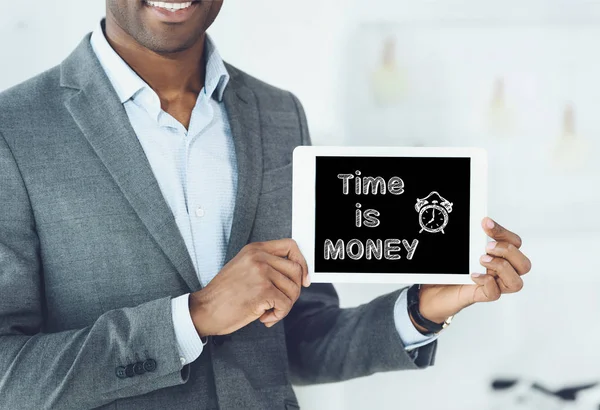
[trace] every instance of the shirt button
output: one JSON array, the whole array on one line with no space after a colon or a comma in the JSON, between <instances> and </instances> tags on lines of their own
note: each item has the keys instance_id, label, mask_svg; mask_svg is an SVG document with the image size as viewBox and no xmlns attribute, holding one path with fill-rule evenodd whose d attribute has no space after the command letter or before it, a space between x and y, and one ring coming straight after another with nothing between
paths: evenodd
<instances>
[{"instance_id":1,"label":"shirt button","mask_svg":"<svg viewBox=\"0 0 600 410\"><path fill-rule=\"evenodd\" d=\"M180 357L181 364L184 365L186 364L186 359L182 357Z\"/></svg>"},{"instance_id":2,"label":"shirt button","mask_svg":"<svg viewBox=\"0 0 600 410\"><path fill-rule=\"evenodd\" d=\"M199 217L203 217L205 214L205 212L203 208L200 207L196 209L196 216Z\"/></svg>"}]
</instances>

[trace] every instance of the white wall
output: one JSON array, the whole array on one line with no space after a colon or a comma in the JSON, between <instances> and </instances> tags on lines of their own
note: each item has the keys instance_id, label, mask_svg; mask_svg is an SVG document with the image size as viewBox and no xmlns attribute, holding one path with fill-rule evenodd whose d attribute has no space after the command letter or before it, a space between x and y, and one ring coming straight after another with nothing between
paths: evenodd
<instances>
[{"instance_id":1,"label":"white wall","mask_svg":"<svg viewBox=\"0 0 600 410\"><path fill-rule=\"evenodd\" d=\"M589 212L596 216L598 171L595 167L571 176L543 171L537 159L543 141L526 138L529 134L507 141L485 140L480 143L490 149L490 210L502 223L519 231L525 239L524 250L529 253L535 265L522 294L504 297L499 303L472 308L460 314L451 328L442 335L436 367L425 371L384 374L340 384L297 389L303 409L482 409L490 408L488 390L491 376L502 374L528 375L552 385L600 378L594 346L600 343L600 331L595 330L598 259L594 257L600 243L599 223L582 222ZM596 24L600 22L600 2L580 0L506 0L502 2L467 0L442 1L424 0L227 0L219 19L211 31L225 59L257 77L296 93L304 104L315 144L345 144L353 131L348 113L357 105L349 97L353 86L348 77L363 56L355 54L357 34L368 24L384 21L390 26L406 28L419 41L425 38L422 29L455 27L475 30L496 27L511 34L510 28L553 31L556 38L569 38L563 50L576 50L579 43L589 48L589 64L596 64ZM50 2L31 0L26 8L12 7L13 1L0 0L0 90L8 87L60 62L103 15L103 0ZM582 130L594 142L600 129L595 103L597 83L578 84ZM394 288L389 286L338 285L344 306L358 305ZM471 124L458 122L455 129L467 131L448 143L476 143L465 136ZM560 111L544 114L539 121L560 127ZM570 67L587 67L587 61L567 61L559 56L556 61ZM572 77L568 73L554 78L557 85L568 83Z\"/></svg>"}]
</instances>

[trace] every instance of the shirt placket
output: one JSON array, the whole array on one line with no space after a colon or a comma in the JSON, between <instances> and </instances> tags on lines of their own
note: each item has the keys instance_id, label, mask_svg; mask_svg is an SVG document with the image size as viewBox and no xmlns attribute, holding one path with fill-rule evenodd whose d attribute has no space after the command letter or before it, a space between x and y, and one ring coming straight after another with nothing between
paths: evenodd
<instances>
[{"instance_id":1,"label":"shirt placket","mask_svg":"<svg viewBox=\"0 0 600 410\"><path fill-rule=\"evenodd\" d=\"M189 128L185 135L185 146L184 185L185 201L189 228L194 249L195 261L196 267L199 275L199 279L204 287L208 282L203 267L204 265L201 260L201 252L198 252L199 240L198 235L206 234L206 232L202 232L202 227L209 224L208 218L214 219L216 215L207 215L205 205L201 203L203 199L200 195L206 191L207 187L198 187L194 180L194 176L196 171L192 168L199 165L195 153L196 145L201 139L207 128L212 121L213 115L213 110L206 94L203 90L198 99L197 103L192 112Z\"/></svg>"}]
</instances>

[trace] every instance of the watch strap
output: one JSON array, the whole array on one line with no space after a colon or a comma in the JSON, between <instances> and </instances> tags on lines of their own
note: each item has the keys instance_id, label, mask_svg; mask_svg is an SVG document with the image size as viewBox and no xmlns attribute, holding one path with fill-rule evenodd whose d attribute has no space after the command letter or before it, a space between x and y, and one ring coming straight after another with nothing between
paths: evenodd
<instances>
[{"instance_id":1,"label":"watch strap","mask_svg":"<svg viewBox=\"0 0 600 410\"><path fill-rule=\"evenodd\" d=\"M424 317L419 310L419 297L420 285L413 285L408 290L407 294L408 308L408 312L416 324L425 329L431 333L439 333L449 325L453 317L454 316L449 317L446 321L440 324L432 321Z\"/></svg>"}]
</instances>

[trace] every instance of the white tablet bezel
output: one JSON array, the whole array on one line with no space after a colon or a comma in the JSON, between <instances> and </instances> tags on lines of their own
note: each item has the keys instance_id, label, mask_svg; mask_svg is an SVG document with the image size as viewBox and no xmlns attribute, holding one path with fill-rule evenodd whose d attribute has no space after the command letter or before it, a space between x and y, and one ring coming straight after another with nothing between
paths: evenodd
<instances>
[{"instance_id":1,"label":"white tablet bezel","mask_svg":"<svg viewBox=\"0 0 600 410\"><path fill-rule=\"evenodd\" d=\"M316 156L399 157L454 157L471 158L469 267L470 273L485 272L478 259L485 251L487 237L481 226L481 221L487 214L487 152L482 148L426 147L386 147L302 146L295 149L293 155L293 206L292 237L296 241L308 264L311 281L315 283L384 283L421 284L473 284L471 276L466 274L456 274L360 273L314 273L315 243L315 225L306 221L315 221L315 190Z\"/></svg>"}]
</instances>

